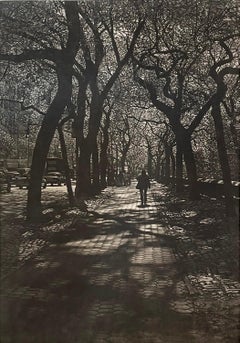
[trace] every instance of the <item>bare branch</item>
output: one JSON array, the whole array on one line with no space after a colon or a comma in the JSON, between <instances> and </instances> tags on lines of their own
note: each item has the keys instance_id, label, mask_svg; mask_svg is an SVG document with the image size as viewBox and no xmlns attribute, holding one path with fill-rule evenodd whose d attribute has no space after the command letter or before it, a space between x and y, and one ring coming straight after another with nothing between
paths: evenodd
<instances>
[{"instance_id":1,"label":"bare branch","mask_svg":"<svg viewBox=\"0 0 240 343\"><path fill-rule=\"evenodd\" d=\"M0 82L4 79L10 66L9 60L7 66L8 67L6 67L2 77L1 76Z\"/></svg>"}]
</instances>

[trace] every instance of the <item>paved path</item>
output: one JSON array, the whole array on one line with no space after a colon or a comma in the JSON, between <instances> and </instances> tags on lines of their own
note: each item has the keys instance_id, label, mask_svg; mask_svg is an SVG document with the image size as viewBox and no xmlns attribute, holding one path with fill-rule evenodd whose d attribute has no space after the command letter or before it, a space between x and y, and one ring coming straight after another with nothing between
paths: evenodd
<instances>
[{"instance_id":1,"label":"paved path","mask_svg":"<svg viewBox=\"0 0 240 343\"><path fill-rule=\"evenodd\" d=\"M199 319L194 312L184 284L179 273L171 247L171 240L165 234L165 229L157 223L156 206L152 196L154 192L161 192L161 186L154 184L149 195L148 206L143 208L137 203L138 193L134 186L113 188L109 197L92 215L88 223L77 222L63 232L58 232L52 239L52 245L5 281L2 292L2 321L1 342L28 343L68 343L109 342L114 343L161 342L168 343L183 342L219 342L208 335L204 318L199 324Z\"/></svg>"}]
</instances>

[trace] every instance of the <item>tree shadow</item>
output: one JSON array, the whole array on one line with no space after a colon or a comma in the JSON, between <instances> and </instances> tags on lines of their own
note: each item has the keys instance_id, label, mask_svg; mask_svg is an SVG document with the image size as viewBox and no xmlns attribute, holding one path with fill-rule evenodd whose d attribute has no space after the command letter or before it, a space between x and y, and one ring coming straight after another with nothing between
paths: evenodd
<instances>
[{"instance_id":1,"label":"tree shadow","mask_svg":"<svg viewBox=\"0 0 240 343\"><path fill-rule=\"evenodd\" d=\"M152 203L143 211L133 204L133 196L101 206L98 212L92 211L86 220L76 220L66 227L64 231L53 233L49 239L49 246L39 256L25 264L20 270L6 280L3 286L2 303L2 336L6 341L19 342L97 342L100 337L107 337L105 341L123 338L123 341L136 342L144 341L144 335L152 342L160 340L166 342L195 342L195 333L206 333L207 323L203 319L200 324L192 310L191 302L187 301L181 274L171 251L173 238L167 235L154 216L155 207Z\"/></svg>"}]
</instances>

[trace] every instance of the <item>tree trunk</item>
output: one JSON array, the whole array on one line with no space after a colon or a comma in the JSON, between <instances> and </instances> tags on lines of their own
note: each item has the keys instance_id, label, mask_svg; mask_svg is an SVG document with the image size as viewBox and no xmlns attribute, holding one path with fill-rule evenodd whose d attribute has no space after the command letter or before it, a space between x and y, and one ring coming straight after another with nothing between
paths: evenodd
<instances>
[{"instance_id":1,"label":"tree trunk","mask_svg":"<svg viewBox=\"0 0 240 343\"><path fill-rule=\"evenodd\" d=\"M176 191L177 193L181 193L183 190L183 157L181 144L177 139L176 141L177 145L176 146Z\"/></svg>"},{"instance_id":2,"label":"tree trunk","mask_svg":"<svg viewBox=\"0 0 240 343\"><path fill-rule=\"evenodd\" d=\"M148 174L151 178L152 176L152 153L151 148L148 144L148 165L147 163Z\"/></svg>"},{"instance_id":3,"label":"tree trunk","mask_svg":"<svg viewBox=\"0 0 240 343\"><path fill-rule=\"evenodd\" d=\"M100 161L100 180L101 188L104 189L107 185L107 174L108 162L108 158L107 154L109 143L109 132L108 132L110 124L110 117L111 111L110 111L106 113L106 117L105 124L103 128L103 141L101 142Z\"/></svg>"},{"instance_id":4,"label":"tree trunk","mask_svg":"<svg viewBox=\"0 0 240 343\"><path fill-rule=\"evenodd\" d=\"M221 113L220 102L216 101L212 108L212 112L211 113L214 120L216 135L219 159L221 167L224 185L225 201L226 207L226 211L228 216L232 216L236 215L234 207L234 203L232 191L231 176L225 141L224 135L224 131Z\"/></svg>"},{"instance_id":5,"label":"tree trunk","mask_svg":"<svg viewBox=\"0 0 240 343\"><path fill-rule=\"evenodd\" d=\"M239 164L240 162L240 148L238 140L238 133L236 129L235 123L231 123L230 125L230 129L232 137L233 145L234 143L234 148L236 155L238 159Z\"/></svg>"},{"instance_id":6,"label":"tree trunk","mask_svg":"<svg viewBox=\"0 0 240 343\"><path fill-rule=\"evenodd\" d=\"M186 167L190 190L189 188L189 195L190 199L195 200L196 200L200 199L200 195L199 188L197 182L197 172L194 154L193 153L191 141L191 137L187 135L184 138L183 136L182 147L185 165Z\"/></svg>"},{"instance_id":7,"label":"tree trunk","mask_svg":"<svg viewBox=\"0 0 240 343\"><path fill-rule=\"evenodd\" d=\"M166 183L168 184L170 180L170 155L171 151L169 146L167 145L169 144L165 144L164 146L165 154L165 173L164 178Z\"/></svg>"},{"instance_id":8,"label":"tree trunk","mask_svg":"<svg viewBox=\"0 0 240 343\"><path fill-rule=\"evenodd\" d=\"M90 107L90 114L88 126L88 133L86 138L82 137L79 142L80 148L80 156L78 160L78 170L76 186L75 193L76 198L80 199L82 194L88 194L91 190L91 170L90 166L91 156L93 156L96 145L97 138L101 122L103 101L96 91L94 92L92 92L92 101ZM98 172L98 186L99 184L99 170Z\"/></svg>"},{"instance_id":9,"label":"tree trunk","mask_svg":"<svg viewBox=\"0 0 240 343\"><path fill-rule=\"evenodd\" d=\"M120 166L121 172L125 173L123 172L125 172L125 167L127 153L126 155L125 150L122 154L121 158L120 159Z\"/></svg>"},{"instance_id":10,"label":"tree trunk","mask_svg":"<svg viewBox=\"0 0 240 343\"><path fill-rule=\"evenodd\" d=\"M114 171L116 174L116 176L119 171L119 154L118 147L117 145L115 146L116 150L115 157L116 155L115 159L115 163L114 168L115 169Z\"/></svg>"},{"instance_id":11,"label":"tree trunk","mask_svg":"<svg viewBox=\"0 0 240 343\"><path fill-rule=\"evenodd\" d=\"M102 151L100 157L100 181L101 187L102 189L106 188L107 184L107 174L108 162L107 153L106 153Z\"/></svg>"},{"instance_id":12,"label":"tree trunk","mask_svg":"<svg viewBox=\"0 0 240 343\"><path fill-rule=\"evenodd\" d=\"M163 183L164 182L165 172L165 163L163 159L162 161L160 171L160 179Z\"/></svg>"},{"instance_id":13,"label":"tree trunk","mask_svg":"<svg viewBox=\"0 0 240 343\"><path fill-rule=\"evenodd\" d=\"M83 139L80 145L80 156L78 157L77 170L77 178L76 182L75 195L77 199L81 199L82 194L88 194L91 188L90 166L90 162L91 152L87 143L86 137L85 139Z\"/></svg>"},{"instance_id":14,"label":"tree trunk","mask_svg":"<svg viewBox=\"0 0 240 343\"><path fill-rule=\"evenodd\" d=\"M107 152L109 139L108 134L108 132L104 132L103 137L103 141L101 146L100 159L100 173L101 187L104 188L107 186L107 171L108 163Z\"/></svg>"},{"instance_id":15,"label":"tree trunk","mask_svg":"<svg viewBox=\"0 0 240 343\"><path fill-rule=\"evenodd\" d=\"M62 156L64 164L64 168L66 180L66 184L68 193L69 202L70 206L76 205L75 204L75 200L72 188L70 173L70 171L68 162L67 151L64 136L62 129L62 126L61 128L59 124L58 127L58 131L60 144L61 148Z\"/></svg>"},{"instance_id":16,"label":"tree trunk","mask_svg":"<svg viewBox=\"0 0 240 343\"><path fill-rule=\"evenodd\" d=\"M124 148L122 152L122 155L120 159L120 164L121 170L124 174L125 171L125 168L127 156L127 154L129 150L130 146L130 142L128 142Z\"/></svg>"},{"instance_id":17,"label":"tree trunk","mask_svg":"<svg viewBox=\"0 0 240 343\"><path fill-rule=\"evenodd\" d=\"M98 152L98 148L97 139L94 144L94 146L92 156L92 170L93 178L92 189L94 194L98 193L100 190L99 173L99 161Z\"/></svg>"},{"instance_id":18,"label":"tree trunk","mask_svg":"<svg viewBox=\"0 0 240 343\"><path fill-rule=\"evenodd\" d=\"M174 182L176 170L176 163L175 158L171 147L170 155L171 163L171 176L173 184L175 181Z\"/></svg>"},{"instance_id":19,"label":"tree trunk","mask_svg":"<svg viewBox=\"0 0 240 343\"><path fill-rule=\"evenodd\" d=\"M161 159L160 155L157 155L157 160L156 164L155 177L157 182L161 181L160 180L160 163Z\"/></svg>"},{"instance_id":20,"label":"tree trunk","mask_svg":"<svg viewBox=\"0 0 240 343\"><path fill-rule=\"evenodd\" d=\"M58 85L58 89L54 99L50 105L45 116L44 116L42 124L37 137L33 155L30 176L27 205L27 219L33 221L38 221L41 217L41 185L44 172L46 159L48 154L49 148L61 116L71 96L72 86L72 66L67 63L57 65Z\"/></svg>"}]
</instances>

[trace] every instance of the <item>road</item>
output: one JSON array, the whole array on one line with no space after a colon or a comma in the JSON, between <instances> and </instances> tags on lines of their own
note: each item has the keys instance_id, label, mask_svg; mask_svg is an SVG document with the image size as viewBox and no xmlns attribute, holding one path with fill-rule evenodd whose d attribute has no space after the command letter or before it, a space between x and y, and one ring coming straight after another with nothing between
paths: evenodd
<instances>
[{"instance_id":1,"label":"road","mask_svg":"<svg viewBox=\"0 0 240 343\"><path fill-rule=\"evenodd\" d=\"M0 198L1 220L4 221L9 221L9 219L14 219L20 217L21 219L24 215L27 199L27 189L20 189L16 187L12 187L11 192L9 193L1 194ZM42 190L42 200L45 204L50 203L54 200L62 196L66 196L66 186L49 186Z\"/></svg>"}]
</instances>

